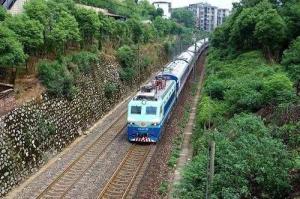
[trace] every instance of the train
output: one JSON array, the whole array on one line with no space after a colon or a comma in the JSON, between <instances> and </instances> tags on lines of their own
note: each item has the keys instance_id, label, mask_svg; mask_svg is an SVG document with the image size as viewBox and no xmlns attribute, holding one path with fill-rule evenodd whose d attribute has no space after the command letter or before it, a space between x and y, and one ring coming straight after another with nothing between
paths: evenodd
<instances>
[{"instance_id":1,"label":"train","mask_svg":"<svg viewBox=\"0 0 300 199\"><path fill-rule=\"evenodd\" d=\"M194 68L195 62L199 56L208 46L208 39L202 39L177 56L174 60L166 65L163 70L155 75L154 78L147 82L130 101L128 104L127 125L127 137L130 142L156 143L161 139L167 119L168 119L173 108L178 99L191 72Z\"/></svg>"}]
</instances>

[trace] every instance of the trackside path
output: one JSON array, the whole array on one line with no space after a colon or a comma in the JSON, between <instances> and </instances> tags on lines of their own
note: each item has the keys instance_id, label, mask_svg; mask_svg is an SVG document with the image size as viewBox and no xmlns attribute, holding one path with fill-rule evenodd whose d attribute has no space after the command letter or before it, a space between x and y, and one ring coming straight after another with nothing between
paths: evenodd
<instances>
[{"instance_id":1,"label":"trackside path","mask_svg":"<svg viewBox=\"0 0 300 199\"><path fill-rule=\"evenodd\" d=\"M197 109L197 105L201 96L201 92L203 85L204 81L205 69L204 66L202 70L201 69L201 74L199 82L197 87L196 94L192 102L191 103L191 111L189 117L188 123L184 131L184 138L181 149L180 156L176 165L173 182L173 188L180 181L181 177L181 172L184 167L188 161L192 158L192 150L191 141L196 115Z\"/></svg>"}]
</instances>

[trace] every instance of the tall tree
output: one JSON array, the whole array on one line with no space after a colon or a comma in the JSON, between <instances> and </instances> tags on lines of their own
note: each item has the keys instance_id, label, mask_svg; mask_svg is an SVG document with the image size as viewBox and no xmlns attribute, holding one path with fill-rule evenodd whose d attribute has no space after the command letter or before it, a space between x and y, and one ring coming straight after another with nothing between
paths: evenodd
<instances>
[{"instance_id":1,"label":"tall tree","mask_svg":"<svg viewBox=\"0 0 300 199\"><path fill-rule=\"evenodd\" d=\"M99 33L100 28L101 24L98 17L97 13L91 10L89 10L82 8L77 8L75 14L76 19L79 25L80 31L83 38L83 39L89 43L91 43L96 34Z\"/></svg>"},{"instance_id":2,"label":"tall tree","mask_svg":"<svg viewBox=\"0 0 300 199\"><path fill-rule=\"evenodd\" d=\"M9 28L15 32L19 41L23 44L25 53L32 55L39 49L44 42L44 38L43 33L44 27L39 21L32 19L31 19L27 16L23 14L24 15L20 15L9 18L5 21L5 23Z\"/></svg>"},{"instance_id":3,"label":"tall tree","mask_svg":"<svg viewBox=\"0 0 300 199\"><path fill-rule=\"evenodd\" d=\"M279 55L280 45L281 47L282 43L286 37L286 25L284 21L280 15L279 15L275 9L271 9L266 11L260 16L260 17L258 22L255 27L255 36L263 47L264 50L267 54L270 59L271 59L276 55L277 55L277 59Z\"/></svg>"},{"instance_id":4,"label":"tall tree","mask_svg":"<svg viewBox=\"0 0 300 199\"><path fill-rule=\"evenodd\" d=\"M75 17L74 17L66 12L61 12L60 16L57 20L53 25L53 27L47 38L49 40L49 44L51 48L55 50L57 52L64 52L64 51L67 46L67 44L69 44L73 42L77 42L81 39L77 21L76 21Z\"/></svg>"},{"instance_id":5,"label":"tall tree","mask_svg":"<svg viewBox=\"0 0 300 199\"><path fill-rule=\"evenodd\" d=\"M15 35L11 30L4 26L0 26L0 67L16 67L24 63L25 61L26 56L23 51L21 43L18 42Z\"/></svg>"}]
</instances>

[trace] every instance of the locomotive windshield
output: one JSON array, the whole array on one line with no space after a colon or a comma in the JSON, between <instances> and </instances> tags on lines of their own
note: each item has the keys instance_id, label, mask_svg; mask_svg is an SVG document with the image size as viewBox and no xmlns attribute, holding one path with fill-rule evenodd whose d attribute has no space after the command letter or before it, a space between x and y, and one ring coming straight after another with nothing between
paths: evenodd
<instances>
[{"instance_id":1,"label":"locomotive windshield","mask_svg":"<svg viewBox=\"0 0 300 199\"><path fill-rule=\"evenodd\" d=\"M157 109L156 107L146 107L146 114L149 115L156 115Z\"/></svg>"},{"instance_id":2,"label":"locomotive windshield","mask_svg":"<svg viewBox=\"0 0 300 199\"><path fill-rule=\"evenodd\" d=\"M132 106L131 109L131 114L141 114L141 111L142 107L140 106Z\"/></svg>"}]
</instances>

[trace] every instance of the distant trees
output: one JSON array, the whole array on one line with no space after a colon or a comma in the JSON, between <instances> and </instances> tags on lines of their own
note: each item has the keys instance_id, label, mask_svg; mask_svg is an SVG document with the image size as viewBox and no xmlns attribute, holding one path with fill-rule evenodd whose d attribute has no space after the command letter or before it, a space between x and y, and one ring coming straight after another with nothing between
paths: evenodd
<instances>
[{"instance_id":1,"label":"distant trees","mask_svg":"<svg viewBox=\"0 0 300 199\"><path fill-rule=\"evenodd\" d=\"M292 4L285 1L278 3L278 1L260 0L245 0L235 5L233 13L221 27L217 28L212 37L211 41L213 46L218 47L228 46L225 54L231 54L232 49L239 51L248 50L262 49L269 60L279 60L283 50L287 45L288 41L293 39L298 33L297 24L294 20L298 17L298 13L300 10L299 4Z\"/></svg>"},{"instance_id":2,"label":"distant trees","mask_svg":"<svg viewBox=\"0 0 300 199\"><path fill-rule=\"evenodd\" d=\"M179 8L177 9L176 9L172 12L172 16L171 17L179 23L181 23L185 25L186 27L190 27L190 28L194 27L195 23L195 18L192 12L184 8Z\"/></svg>"}]
</instances>

